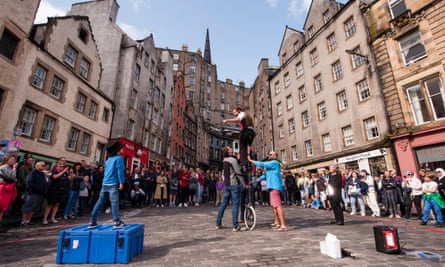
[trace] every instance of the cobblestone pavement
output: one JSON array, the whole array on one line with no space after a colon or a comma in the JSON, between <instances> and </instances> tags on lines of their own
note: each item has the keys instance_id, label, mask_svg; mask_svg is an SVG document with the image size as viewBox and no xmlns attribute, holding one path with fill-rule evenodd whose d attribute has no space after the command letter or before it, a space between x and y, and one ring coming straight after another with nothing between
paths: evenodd
<instances>
[{"instance_id":1,"label":"cobblestone pavement","mask_svg":"<svg viewBox=\"0 0 445 267\"><path fill-rule=\"evenodd\" d=\"M345 215L345 226L329 225L333 212L322 210L307 209L296 207L285 207L285 214L289 230L285 232L274 231L268 226L272 221L272 212L270 207L257 206L258 225L253 231L231 232L231 208L227 208L223 221L224 229L215 230L217 207L203 205L199 207L177 208L158 208L128 209L121 211L122 218L127 224L140 223L145 224L143 253L132 259L128 266L308 266L445 266L445 228L435 228L434 225L420 226L417 220L378 218ZM59 231L66 228L87 223L87 218L80 218L46 226L40 225L13 228L4 234L0 234L0 266L55 266ZM375 225L390 225L398 228L401 248L434 252L444 257L444 262L436 263L413 256L387 254L376 251L373 230ZM320 253L319 241L323 240L327 233L333 233L341 242L341 247L356 255L355 259L351 257L333 259ZM99 218L99 223L111 223L111 216L103 213Z\"/></svg>"}]
</instances>

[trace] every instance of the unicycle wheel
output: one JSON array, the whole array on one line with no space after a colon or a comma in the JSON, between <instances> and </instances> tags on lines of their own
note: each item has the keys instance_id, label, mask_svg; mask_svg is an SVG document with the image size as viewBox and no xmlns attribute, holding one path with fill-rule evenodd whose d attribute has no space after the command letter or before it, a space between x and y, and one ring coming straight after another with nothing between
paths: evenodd
<instances>
[{"instance_id":1,"label":"unicycle wheel","mask_svg":"<svg viewBox=\"0 0 445 267\"><path fill-rule=\"evenodd\" d=\"M244 220L246 228L250 231L254 229L256 225L256 213L254 208L250 206L248 207L246 207L244 214Z\"/></svg>"}]
</instances>

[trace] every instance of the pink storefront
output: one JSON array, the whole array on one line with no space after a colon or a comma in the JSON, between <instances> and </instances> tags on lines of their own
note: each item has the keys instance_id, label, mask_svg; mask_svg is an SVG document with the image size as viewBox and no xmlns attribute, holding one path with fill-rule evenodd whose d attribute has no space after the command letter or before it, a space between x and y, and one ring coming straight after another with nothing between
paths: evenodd
<instances>
[{"instance_id":1,"label":"pink storefront","mask_svg":"<svg viewBox=\"0 0 445 267\"><path fill-rule=\"evenodd\" d=\"M421 168L428 170L433 170L438 167L445 168L445 125L437 127L418 131L397 135L391 137L393 143L401 173L403 176L408 170L416 172Z\"/></svg>"}]
</instances>

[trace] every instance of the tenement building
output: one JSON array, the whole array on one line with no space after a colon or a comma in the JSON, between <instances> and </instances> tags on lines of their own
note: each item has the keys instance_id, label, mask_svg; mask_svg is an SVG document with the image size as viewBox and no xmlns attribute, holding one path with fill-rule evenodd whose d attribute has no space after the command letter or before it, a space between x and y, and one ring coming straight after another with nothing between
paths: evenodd
<instances>
[{"instance_id":1,"label":"tenement building","mask_svg":"<svg viewBox=\"0 0 445 267\"><path fill-rule=\"evenodd\" d=\"M48 162L55 162L57 158L64 156L70 161L104 161L104 146L108 140L113 115L112 100L98 90L102 67L91 26L87 16L69 16L57 18L49 18L47 23L31 26L40 1L27 1L26 5L21 1L7 1L2 5L0 30L0 60L2 67L2 74L0 78L0 87L3 89L0 122L2 130L2 138L9 139L9 151L18 150L22 153L29 152L38 160L44 160Z\"/></svg>"},{"instance_id":2,"label":"tenement building","mask_svg":"<svg viewBox=\"0 0 445 267\"><path fill-rule=\"evenodd\" d=\"M372 46L375 51L378 73L382 80L383 94L391 127L389 134L390 138L393 143L400 169L403 174L408 170L415 171L420 169L433 170L438 167L445 168L445 95L444 88L445 44L443 40L445 35L445 2L434 0L380 0L362 6L363 13L367 18Z\"/></svg>"},{"instance_id":3,"label":"tenement building","mask_svg":"<svg viewBox=\"0 0 445 267\"><path fill-rule=\"evenodd\" d=\"M324 168L334 163L343 168L365 169L376 175L388 168L392 168L394 162L387 137L389 129L389 125L375 61L368 37L367 25L359 6L360 1L349 1L345 4L330 0L313 1L309 9L302 32L286 26L279 52L280 69L270 78L271 104L273 119L273 132L275 149L285 168L297 172L304 171L315 172L320 168Z\"/></svg>"},{"instance_id":4,"label":"tenement building","mask_svg":"<svg viewBox=\"0 0 445 267\"><path fill-rule=\"evenodd\" d=\"M115 112L110 137L124 143L123 154L127 167L131 170L136 166L144 166L153 165L156 161L169 165L171 160L171 130L174 83L174 74L172 70L172 58L170 54L156 49L152 34L141 40L132 40L116 23L119 7L117 0L104 0L102 1L90 1L73 4L69 13L73 15L84 15L89 17L103 66L103 71L99 88L114 101L114 107Z\"/></svg>"}]
</instances>

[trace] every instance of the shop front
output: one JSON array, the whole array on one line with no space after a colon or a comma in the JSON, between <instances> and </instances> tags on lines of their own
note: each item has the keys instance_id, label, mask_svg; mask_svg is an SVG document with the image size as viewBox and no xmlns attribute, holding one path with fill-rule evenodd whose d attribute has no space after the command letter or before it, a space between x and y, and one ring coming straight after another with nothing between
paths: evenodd
<instances>
[{"instance_id":1,"label":"shop front","mask_svg":"<svg viewBox=\"0 0 445 267\"><path fill-rule=\"evenodd\" d=\"M442 126L413 132L392 137L398 160L401 172L404 173L409 170L417 173L420 168L430 171L440 167L441 168L445 168L445 126Z\"/></svg>"},{"instance_id":2,"label":"shop front","mask_svg":"<svg viewBox=\"0 0 445 267\"><path fill-rule=\"evenodd\" d=\"M389 167L385 159L385 155L387 155L386 148L379 148L381 149L376 149L355 154L348 155L344 157L337 158L333 161L338 164L341 169L367 170L372 176L378 176L382 173L389 168Z\"/></svg>"},{"instance_id":3,"label":"shop front","mask_svg":"<svg viewBox=\"0 0 445 267\"><path fill-rule=\"evenodd\" d=\"M128 170L129 169L131 173L135 167L144 167L148 166L149 158L149 149L137 144L132 141L125 138L117 138L115 140L125 145L122 148L121 156L124 158L125 166Z\"/></svg>"}]
</instances>

